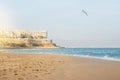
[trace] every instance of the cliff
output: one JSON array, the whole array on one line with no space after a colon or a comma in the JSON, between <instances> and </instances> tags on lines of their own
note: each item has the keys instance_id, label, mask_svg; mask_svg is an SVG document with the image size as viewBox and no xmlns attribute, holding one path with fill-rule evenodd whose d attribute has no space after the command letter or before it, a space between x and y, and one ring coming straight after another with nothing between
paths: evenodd
<instances>
[{"instance_id":1,"label":"cliff","mask_svg":"<svg viewBox=\"0 0 120 80\"><path fill-rule=\"evenodd\" d=\"M47 48L57 48L56 44L52 43L52 40L48 39L48 35L47 31L34 32L30 31L26 31L12 30L11 31L5 30L0 30L0 48L7 48L14 47L12 48L23 47L29 47L27 48L32 47Z\"/></svg>"}]
</instances>

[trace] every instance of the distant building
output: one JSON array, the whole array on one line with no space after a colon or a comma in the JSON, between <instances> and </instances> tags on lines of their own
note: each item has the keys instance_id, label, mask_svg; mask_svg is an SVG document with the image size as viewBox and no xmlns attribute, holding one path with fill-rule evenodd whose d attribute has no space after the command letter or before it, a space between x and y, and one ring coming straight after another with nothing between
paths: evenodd
<instances>
[{"instance_id":1,"label":"distant building","mask_svg":"<svg viewBox=\"0 0 120 80\"><path fill-rule=\"evenodd\" d=\"M34 46L43 47L58 47L56 45L52 43L52 40L48 39L48 35L47 31L43 31L37 32L27 31L13 30L0 30L0 46L10 46L8 47L12 46L16 46L14 47L18 46L22 46L21 45L29 47L33 46L32 47Z\"/></svg>"}]
</instances>

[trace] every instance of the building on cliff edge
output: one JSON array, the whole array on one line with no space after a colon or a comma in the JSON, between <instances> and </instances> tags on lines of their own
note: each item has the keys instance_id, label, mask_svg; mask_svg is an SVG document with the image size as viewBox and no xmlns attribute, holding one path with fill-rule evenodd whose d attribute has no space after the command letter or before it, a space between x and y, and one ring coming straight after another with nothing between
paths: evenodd
<instances>
[{"instance_id":1,"label":"building on cliff edge","mask_svg":"<svg viewBox=\"0 0 120 80\"><path fill-rule=\"evenodd\" d=\"M56 44L52 43L52 40L50 39L48 39L48 35L47 31L34 32L32 31L27 31L13 30L0 30L0 47L3 48L9 48L12 47L12 48L16 47L14 48L19 47L33 47L48 48L56 48L57 47Z\"/></svg>"}]
</instances>

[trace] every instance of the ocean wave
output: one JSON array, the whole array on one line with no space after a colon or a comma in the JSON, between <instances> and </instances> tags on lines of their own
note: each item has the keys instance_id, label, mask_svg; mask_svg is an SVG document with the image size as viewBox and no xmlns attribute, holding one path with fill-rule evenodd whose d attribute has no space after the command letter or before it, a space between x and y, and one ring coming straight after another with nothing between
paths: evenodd
<instances>
[{"instance_id":1,"label":"ocean wave","mask_svg":"<svg viewBox=\"0 0 120 80\"><path fill-rule=\"evenodd\" d=\"M77 56L91 58L100 59L105 60L116 61L120 61L120 52L119 54L120 49L116 48L118 49L108 49L110 48L106 49L102 49L102 50L98 48L99 49L94 48L96 49L91 48L93 49L89 48L91 49L83 48L75 48L69 49L71 48L66 48L60 49L62 48L58 49L45 49L31 48L30 49L26 48L24 49L1 49L0 52L4 52L19 53L26 53L30 54L28 53L37 54L60 54L72 56Z\"/></svg>"},{"instance_id":2,"label":"ocean wave","mask_svg":"<svg viewBox=\"0 0 120 80\"><path fill-rule=\"evenodd\" d=\"M102 57L92 56L88 55L84 55L72 54L69 55L69 54L66 55L73 56L81 57L90 58L99 59L103 60L116 61L120 62L120 59L118 58L116 58L110 57L106 55Z\"/></svg>"}]
</instances>

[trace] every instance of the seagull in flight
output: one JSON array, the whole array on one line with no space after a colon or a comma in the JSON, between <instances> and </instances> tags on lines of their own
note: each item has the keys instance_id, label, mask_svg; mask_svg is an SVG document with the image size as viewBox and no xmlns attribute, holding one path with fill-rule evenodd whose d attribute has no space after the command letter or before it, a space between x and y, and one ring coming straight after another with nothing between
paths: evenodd
<instances>
[{"instance_id":1,"label":"seagull in flight","mask_svg":"<svg viewBox=\"0 0 120 80\"><path fill-rule=\"evenodd\" d=\"M88 13L84 10L82 10L82 14L83 12L87 17L88 15Z\"/></svg>"}]
</instances>

